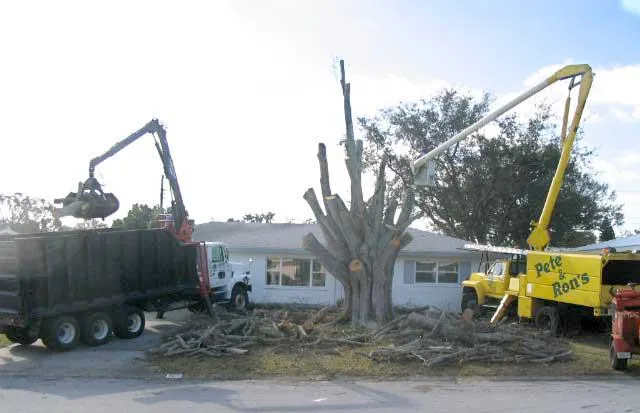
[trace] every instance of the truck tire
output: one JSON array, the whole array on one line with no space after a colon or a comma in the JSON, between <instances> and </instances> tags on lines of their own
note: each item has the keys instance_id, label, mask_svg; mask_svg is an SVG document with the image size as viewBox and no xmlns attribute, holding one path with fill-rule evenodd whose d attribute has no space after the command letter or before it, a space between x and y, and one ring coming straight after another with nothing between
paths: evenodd
<instances>
[{"instance_id":1,"label":"truck tire","mask_svg":"<svg viewBox=\"0 0 640 413\"><path fill-rule=\"evenodd\" d=\"M235 285L232 291L231 298L229 303L229 307L234 310L241 311L246 310L249 304L249 299L247 289L240 285Z\"/></svg>"},{"instance_id":2,"label":"truck tire","mask_svg":"<svg viewBox=\"0 0 640 413\"><path fill-rule=\"evenodd\" d=\"M480 308L477 297L476 293L473 291L465 291L462 296L461 303L461 311L463 312L467 309L471 309L474 313L478 313Z\"/></svg>"},{"instance_id":3,"label":"truck tire","mask_svg":"<svg viewBox=\"0 0 640 413\"><path fill-rule=\"evenodd\" d=\"M609 355L610 361L610 365L612 369L620 371L625 370L627 369L627 365L628 359L621 359L617 358L617 353L614 347L613 340L610 345L610 350Z\"/></svg>"},{"instance_id":4,"label":"truck tire","mask_svg":"<svg viewBox=\"0 0 640 413\"><path fill-rule=\"evenodd\" d=\"M30 335L27 328L17 328L10 325L5 332L6 336L11 342L16 343L23 345L30 345L37 341L39 337Z\"/></svg>"},{"instance_id":5,"label":"truck tire","mask_svg":"<svg viewBox=\"0 0 640 413\"><path fill-rule=\"evenodd\" d=\"M556 307L550 306L542 306L538 311L535 316L535 320L534 320L536 328L538 328L545 331L549 331L552 335L556 336L560 336L562 332L561 330L560 315L559 311Z\"/></svg>"},{"instance_id":6,"label":"truck tire","mask_svg":"<svg viewBox=\"0 0 640 413\"><path fill-rule=\"evenodd\" d=\"M97 346L105 344L109 339L113 331L113 325L111 317L106 312L93 312L85 316L82 323L81 336L82 342L90 346Z\"/></svg>"},{"instance_id":7,"label":"truck tire","mask_svg":"<svg viewBox=\"0 0 640 413\"><path fill-rule=\"evenodd\" d=\"M74 316L63 315L45 321L43 337L41 337L44 344L53 351L65 351L73 349L77 346L80 336L80 329L78 321Z\"/></svg>"},{"instance_id":8,"label":"truck tire","mask_svg":"<svg viewBox=\"0 0 640 413\"><path fill-rule=\"evenodd\" d=\"M145 318L144 313L140 308L132 306L126 306L119 310L114 317L114 326L113 331L116 336L122 339L131 339L139 337L143 332L145 328Z\"/></svg>"}]
</instances>

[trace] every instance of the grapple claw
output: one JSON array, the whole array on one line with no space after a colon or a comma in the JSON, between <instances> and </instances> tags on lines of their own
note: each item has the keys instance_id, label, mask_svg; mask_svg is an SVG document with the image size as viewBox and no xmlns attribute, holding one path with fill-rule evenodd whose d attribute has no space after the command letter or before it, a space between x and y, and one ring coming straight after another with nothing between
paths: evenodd
<instances>
[{"instance_id":1,"label":"grapple claw","mask_svg":"<svg viewBox=\"0 0 640 413\"><path fill-rule=\"evenodd\" d=\"M116 212L119 208L119 201L113 193L106 193L102 192L100 184L92 176L84 183L80 183L77 193L70 192L66 197L54 199L54 204L62 204L62 208L54 208L54 215L57 217L72 216L76 218L88 220L100 218L104 220L104 218Z\"/></svg>"}]
</instances>

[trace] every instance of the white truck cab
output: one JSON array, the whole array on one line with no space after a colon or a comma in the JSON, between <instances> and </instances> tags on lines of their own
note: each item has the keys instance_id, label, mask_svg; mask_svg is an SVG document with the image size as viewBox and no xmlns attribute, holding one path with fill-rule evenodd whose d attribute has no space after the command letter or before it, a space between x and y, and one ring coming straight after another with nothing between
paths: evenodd
<instances>
[{"instance_id":1,"label":"white truck cab","mask_svg":"<svg viewBox=\"0 0 640 413\"><path fill-rule=\"evenodd\" d=\"M245 309L249 303L249 299L248 292L252 291L251 282L251 260L249 265L238 263L230 262L227 245L223 242L206 242L208 267L210 280L212 302L227 302L230 307L241 310Z\"/></svg>"}]
</instances>

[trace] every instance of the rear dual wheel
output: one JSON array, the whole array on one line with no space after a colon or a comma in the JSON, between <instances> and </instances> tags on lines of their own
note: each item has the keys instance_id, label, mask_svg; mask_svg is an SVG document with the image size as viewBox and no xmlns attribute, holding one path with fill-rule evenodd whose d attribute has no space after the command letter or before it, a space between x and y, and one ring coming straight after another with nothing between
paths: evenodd
<instances>
[{"instance_id":1,"label":"rear dual wheel","mask_svg":"<svg viewBox=\"0 0 640 413\"><path fill-rule=\"evenodd\" d=\"M144 312L136 307L126 306L115 312L112 317L108 312L99 311L87 314L79 322L76 317L68 315L59 316L45 321L43 328L42 341L49 348L55 351L65 351L75 348L80 340L88 346L97 346L107 343L113 332L118 338L129 339L136 338L144 332L145 324ZM36 340L15 334L15 340L24 340L28 345Z\"/></svg>"},{"instance_id":2,"label":"rear dual wheel","mask_svg":"<svg viewBox=\"0 0 640 413\"><path fill-rule=\"evenodd\" d=\"M113 331L113 327L112 318L106 312L95 312L89 314L83 319L81 341L85 344L91 346L97 346L105 344L109 339Z\"/></svg>"},{"instance_id":3,"label":"rear dual wheel","mask_svg":"<svg viewBox=\"0 0 640 413\"><path fill-rule=\"evenodd\" d=\"M43 329L43 333L41 338L44 344L49 348L55 351L65 351L70 350L76 347L80 338L80 325L77 319L73 316L63 315L46 320Z\"/></svg>"},{"instance_id":4,"label":"rear dual wheel","mask_svg":"<svg viewBox=\"0 0 640 413\"><path fill-rule=\"evenodd\" d=\"M547 332L554 336L558 336L562 335L561 319L559 311L557 307L553 306L544 306L539 309L535 316L535 325L537 328Z\"/></svg>"},{"instance_id":5,"label":"rear dual wheel","mask_svg":"<svg viewBox=\"0 0 640 413\"><path fill-rule=\"evenodd\" d=\"M145 318L144 313L139 307L127 306L119 310L114 318L114 334L121 339L131 339L136 338L142 334L145 328Z\"/></svg>"}]
</instances>

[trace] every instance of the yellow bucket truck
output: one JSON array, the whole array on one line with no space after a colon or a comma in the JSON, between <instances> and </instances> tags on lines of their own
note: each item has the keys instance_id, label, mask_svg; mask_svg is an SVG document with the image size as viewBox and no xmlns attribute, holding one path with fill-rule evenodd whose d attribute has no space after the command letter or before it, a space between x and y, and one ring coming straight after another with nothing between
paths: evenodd
<instances>
[{"instance_id":1,"label":"yellow bucket truck","mask_svg":"<svg viewBox=\"0 0 640 413\"><path fill-rule=\"evenodd\" d=\"M551 239L548 229L551 217L562 183L580 120L593 79L593 74L590 65L583 64L565 66L537 85L456 135L441 145L415 160L412 165L415 185L432 185L434 169L433 159L449 147L470 135L515 106L559 80L570 79L569 94L566 100L561 135L562 151L539 221L531 223L533 228L527 241L530 249L523 249L467 244L466 249L502 255L504 259L496 259L485 272L473 273L468 280L462 282L462 309L484 307L495 307L491 322L498 322L508 311L522 319L534 320L537 326L558 333L576 325L583 316L597 317L610 316L612 299L616 289L640 281L640 255L635 251L617 252L613 249L606 249L600 254L554 251L546 249ZM572 122L568 128L571 90L579 85L578 100Z\"/></svg>"}]
</instances>

